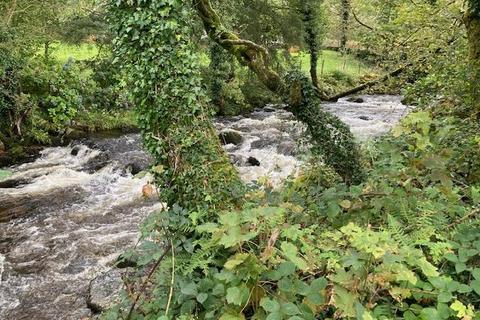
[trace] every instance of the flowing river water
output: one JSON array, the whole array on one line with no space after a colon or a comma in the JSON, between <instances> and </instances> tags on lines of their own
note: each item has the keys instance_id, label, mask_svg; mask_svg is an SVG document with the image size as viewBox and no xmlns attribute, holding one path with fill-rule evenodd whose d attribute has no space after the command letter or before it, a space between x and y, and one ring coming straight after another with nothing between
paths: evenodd
<instances>
[{"instance_id":1,"label":"flowing river water","mask_svg":"<svg viewBox=\"0 0 480 320\"><path fill-rule=\"evenodd\" d=\"M10 320L33 319L37 320L64 319L88 319L92 312L87 302L90 281L113 267L117 257L126 249L135 245L138 239L138 226L150 212L163 209L159 201L143 199L142 188L148 182L149 176L134 175L148 166L149 156L142 150L139 134L130 134L117 137L93 137L74 142L65 147L45 148L34 162L19 165L8 168L14 174L0 182L0 319ZM296 172L301 165L303 149L307 147L304 136L304 126L294 120L292 115L279 107L270 106L246 116L216 119L216 125L226 149L245 182L252 182L266 175L274 184ZM360 141L386 133L408 110L399 96L360 96L364 101L360 103L342 99L336 103L325 104L324 108L337 115L350 126L352 131Z\"/></svg>"}]
</instances>

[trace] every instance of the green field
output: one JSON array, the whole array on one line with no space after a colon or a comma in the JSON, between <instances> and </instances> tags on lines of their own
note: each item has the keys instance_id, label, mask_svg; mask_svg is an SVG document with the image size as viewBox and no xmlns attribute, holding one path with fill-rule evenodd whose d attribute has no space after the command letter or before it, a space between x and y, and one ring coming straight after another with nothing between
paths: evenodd
<instances>
[{"instance_id":1,"label":"green field","mask_svg":"<svg viewBox=\"0 0 480 320\"><path fill-rule=\"evenodd\" d=\"M99 51L97 46L93 44L70 45L63 43L53 43L50 47L51 56L58 60L58 61L62 63L66 62L69 58L73 58L75 60L86 60L91 59L97 56ZM38 50L38 55L44 55L44 49L42 48Z\"/></svg>"},{"instance_id":2,"label":"green field","mask_svg":"<svg viewBox=\"0 0 480 320\"><path fill-rule=\"evenodd\" d=\"M374 70L362 62L351 55L347 55L343 56L338 52L329 50L324 50L321 54L318 61L318 66L317 71L320 76L322 73L322 63L323 65L323 74L327 74L331 73L335 71L340 71L345 73L353 77L357 77L362 75L366 73L373 72ZM302 71L309 74L310 64L310 55L305 53L301 53L297 54L293 54L299 64Z\"/></svg>"}]
</instances>

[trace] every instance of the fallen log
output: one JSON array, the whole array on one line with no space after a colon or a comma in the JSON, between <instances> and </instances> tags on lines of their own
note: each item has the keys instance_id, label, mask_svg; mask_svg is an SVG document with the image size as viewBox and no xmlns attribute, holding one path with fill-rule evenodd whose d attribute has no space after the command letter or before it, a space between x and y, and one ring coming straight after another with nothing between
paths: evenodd
<instances>
[{"instance_id":1,"label":"fallen log","mask_svg":"<svg viewBox=\"0 0 480 320\"><path fill-rule=\"evenodd\" d=\"M402 73L406 69L413 64L410 63L401 67L374 80L368 82L335 95L330 97L325 98L326 101L335 102L339 99L359 92L368 88L369 88L390 78L398 75Z\"/></svg>"}]
</instances>

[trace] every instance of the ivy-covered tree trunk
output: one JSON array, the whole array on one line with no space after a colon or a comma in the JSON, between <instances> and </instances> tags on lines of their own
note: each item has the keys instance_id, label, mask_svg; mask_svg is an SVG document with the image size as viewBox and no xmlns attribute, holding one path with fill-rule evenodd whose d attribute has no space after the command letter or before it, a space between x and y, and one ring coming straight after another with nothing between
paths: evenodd
<instances>
[{"instance_id":1,"label":"ivy-covered tree trunk","mask_svg":"<svg viewBox=\"0 0 480 320\"><path fill-rule=\"evenodd\" d=\"M236 57L240 64L247 66L254 72L265 86L273 92L279 95L290 106L290 110L298 119L306 124L312 137L313 151L320 155L325 163L330 166L348 183L360 183L363 179L363 170L360 163L360 156L358 148L354 141L354 138L347 125L337 117L321 110L320 99L318 92L302 74L294 73L283 79L269 66L269 58L267 50L261 46L248 40L242 39L224 26L220 18L212 7L209 0L193 0L194 5L204 25L206 31L210 38Z\"/></svg>"},{"instance_id":2,"label":"ivy-covered tree trunk","mask_svg":"<svg viewBox=\"0 0 480 320\"><path fill-rule=\"evenodd\" d=\"M165 1L143 1L111 0L111 24L115 27L116 37L114 44L116 59L128 77L129 92L138 111L138 122L142 132L145 146L155 158L154 174L161 198L170 206L177 204L184 208L201 212L234 207L241 198L243 187L238 175L222 148L212 123L212 111L208 106L208 100L202 87L199 60L191 40L192 28L191 8L179 0Z\"/></svg>"},{"instance_id":3,"label":"ivy-covered tree trunk","mask_svg":"<svg viewBox=\"0 0 480 320\"><path fill-rule=\"evenodd\" d=\"M476 0L470 0L469 10L464 14L464 21L467 31L467 35L469 43L469 54L471 77L471 81L473 100L473 111L479 121L480 121L480 1Z\"/></svg>"},{"instance_id":4,"label":"ivy-covered tree trunk","mask_svg":"<svg viewBox=\"0 0 480 320\"><path fill-rule=\"evenodd\" d=\"M301 5L301 10L304 29L304 40L307 45L310 56L310 76L314 87L319 88L317 69L319 54L319 39L318 20L319 16L318 7L320 4L318 1L304 0Z\"/></svg>"},{"instance_id":5,"label":"ivy-covered tree trunk","mask_svg":"<svg viewBox=\"0 0 480 320\"><path fill-rule=\"evenodd\" d=\"M350 15L350 0L341 0L341 26L340 47L340 51L342 55L346 53L347 46L347 42L348 38L347 39L348 30Z\"/></svg>"}]
</instances>

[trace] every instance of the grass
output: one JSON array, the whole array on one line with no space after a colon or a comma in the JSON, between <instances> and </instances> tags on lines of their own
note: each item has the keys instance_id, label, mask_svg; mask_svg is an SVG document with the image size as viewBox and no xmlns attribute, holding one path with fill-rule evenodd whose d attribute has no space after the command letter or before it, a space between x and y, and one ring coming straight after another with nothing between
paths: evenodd
<instances>
[{"instance_id":1,"label":"grass","mask_svg":"<svg viewBox=\"0 0 480 320\"><path fill-rule=\"evenodd\" d=\"M328 50L323 50L321 55L319 58L317 71L319 75L322 75L322 63L323 65L323 74L326 75L338 71L342 72L354 78L356 78L367 73L375 72L375 70L366 65L362 62L351 55L342 56L339 52ZM302 52L297 54L292 54L297 60L302 71L308 74L310 67L310 55Z\"/></svg>"},{"instance_id":2,"label":"grass","mask_svg":"<svg viewBox=\"0 0 480 320\"><path fill-rule=\"evenodd\" d=\"M80 45L71 45L63 43L58 42L51 45L50 50L51 56L57 60L61 63L65 63L71 58L78 61L91 59L97 56L99 51L97 45L85 43ZM38 50L37 54L42 56L44 55L44 51L43 47Z\"/></svg>"}]
</instances>

